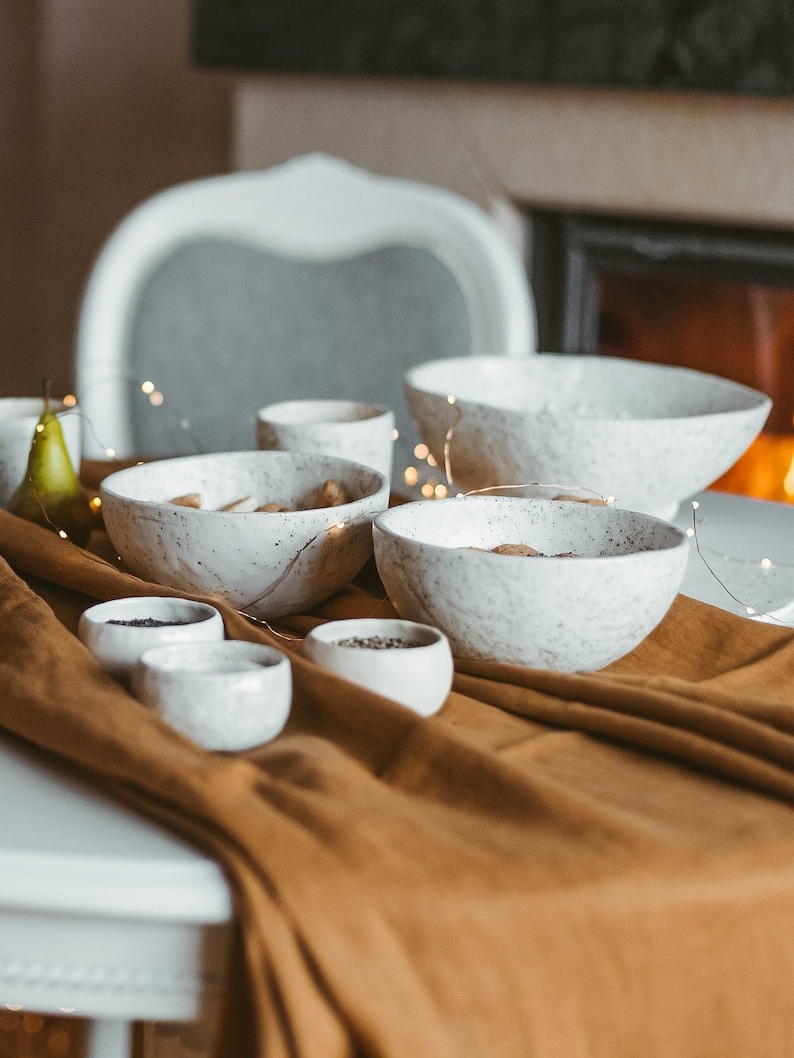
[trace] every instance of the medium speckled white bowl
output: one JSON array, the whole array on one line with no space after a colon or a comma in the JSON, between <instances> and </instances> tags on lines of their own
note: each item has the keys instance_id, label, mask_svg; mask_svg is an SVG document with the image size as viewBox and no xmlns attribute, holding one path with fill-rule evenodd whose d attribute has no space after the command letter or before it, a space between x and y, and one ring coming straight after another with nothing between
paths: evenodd
<instances>
[{"instance_id":1,"label":"medium speckled white bowl","mask_svg":"<svg viewBox=\"0 0 794 1058\"><path fill-rule=\"evenodd\" d=\"M44 403L42 398L0 398L0 508L7 508L12 496L24 477L35 429L43 410ZM51 408L58 415L68 452L75 470L79 473L82 448L81 435L81 421L77 408L68 408L60 401L51 401Z\"/></svg>"},{"instance_id":2,"label":"medium speckled white bowl","mask_svg":"<svg viewBox=\"0 0 794 1058\"><path fill-rule=\"evenodd\" d=\"M499 661L558 671L597 670L627 653L652 631L668 610L683 579L690 545L684 532L663 521L642 514L585 504L513 497L472 497L411 503L380 513L373 526L375 556L381 579L394 606L403 618L436 626L448 636L454 656ZM506 543L525 543L544 553L544 557L522 557L489 553L491 548ZM583 557L551 557L572 551Z\"/></svg>"},{"instance_id":3,"label":"medium speckled white bowl","mask_svg":"<svg viewBox=\"0 0 794 1058\"><path fill-rule=\"evenodd\" d=\"M240 641L225 641L220 643L171 645L151 648L142 654L132 672L132 691L146 705L154 709L166 722L205 748L223 751L237 751L260 745L273 739L281 732L289 714L292 694L291 666L286 654L268 646Z\"/></svg>"},{"instance_id":4,"label":"medium speckled white bowl","mask_svg":"<svg viewBox=\"0 0 794 1058\"><path fill-rule=\"evenodd\" d=\"M184 457L135 466L109 475L101 485L103 518L111 540L127 566L140 577L188 592L217 596L256 617L270 619L305 610L338 591L358 573L372 552L371 519L388 505L389 486L383 474L345 460L311 454L262 451L248 451ZM261 504L275 501L294 508L306 502L329 478L342 484L352 500L344 505L285 512L223 512L216 508L251 495ZM170 504L172 498L193 492L201 494L205 510Z\"/></svg>"},{"instance_id":5,"label":"medium speckled white bowl","mask_svg":"<svg viewBox=\"0 0 794 1058\"><path fill-rule=\"evenodd\" d=\"M441 708L450 690L453 676L453 664L449 643L445 635L436 628L404 620L370 618L328 622L311 630L303 641L302 652L317 664L343 677L404 705L426 718ZM405 645L376 648L365 644L394 641Z\"/></svg>"},{"instance_id":6,"label":"medium speckled white bowl","mask_svg":"<svg viewBox=\"0 0 794 1058\"><path fill-rule=\"evenodd\" d=\"M405 375L406 400L419 433L442 468L446 436L452 428L449 450L453 480L460 491L537 482L555 485L551 490L531 488L512 494L552 497L580 486L606 497L615 496L620 507L672 519L681 501L709 486L739 458L763 427L773 402L756 390L698 371L618 358L543 354L531 358L465 357L426 362Z\"/></svg>"},{"instance_id":7,"label":"medium speckled white bowl","mask_svg":"<svg viewBox=\"0 0 794 1058\"><path fill-rule=\"evenodd\" d=\"M78 636L109 673L122 682L128 683L132 667L144 651L156 646L189 642L205 642L223 640L225 633L223 621L218 610L210 605L185 599L149 596L112 600L90 607L81 615L78 625ZM148 619L161 622L182 622L144 626L128 623Z\"/></svg>"}]
</instances>

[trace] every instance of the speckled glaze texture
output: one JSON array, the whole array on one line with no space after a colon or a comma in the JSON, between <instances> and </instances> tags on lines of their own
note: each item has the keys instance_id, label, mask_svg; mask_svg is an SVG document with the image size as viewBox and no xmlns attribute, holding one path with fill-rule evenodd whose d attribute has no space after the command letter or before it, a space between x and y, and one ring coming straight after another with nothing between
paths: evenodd
<instances>
[{"instance_id":1,"label":"speckled glaze texture","mask_svg":"<svg viewBox=\"0 0 794 1058\"><path fill-rule=\"evenodd\" d=\"M146 705L152 708L170 725L205 748L224 751L238 751L260 745L275 738L283 728L290 711L292 692L291 665L286 655L268 646L238 641L156 647L143 652L132 673L132 691Z\"/></svg>"},{"instance_id":2,"label":"speckled glaze texture","mask_svg":"<svg viewBox=\"0 0 794 1058\"><path fill-rule=\"evenodd\" d=\"M736 461L762 429L771 408L771 400L757 391L714 376L687 369L600 356L583 357L543 354L524 360L501 357L466 357L429 362L412 369L405 377L406 398L416 428L442 467L446 433L451 428L450 459L454 482L461 491L534 482L583 487L605 496L615 496L619 507L672 519L681 501L707 487ZM562 489L542 490L535 488L514 494L552 497ZM455 406L447 402L448 394L456 398Z\"/></svg>"},{"instance_id":3,"label":"speckled glaze texture","mask_svg":"<svg viewBox=\"0 0 794 1058\"><path fill-rule=\"evenodd\" d=\"M108 601L89 608L82 613L78 625L78 636L108 672L122 682L128 682L132 667L144 651L156 646L189 642L223 641L225 633L223 621L218 610L207 604L182 599L141 596ZM112 623L147 618L171 622L188 622L183 624L168 624L152 627Z\"/></svg>"},{"instance_id":4,"label":"speckled glaze texture","mask_svg":"<svg viewBox=\"0 0 794 1058\"><path fill-rule=\"evenodd\" d=\"M251 451L194 456L149 463L120 471L106 478L101 488L105 524L112 543L130 570L143 578L188 592L214 595L257 617L270 619L302 611L337 592L357 574L372 552L371 519L388 505L389 486L384 476L369 468L340 459L308 454ZM273 501L298 507L330 478L341 483L353 500L345 505L283 513L218 511L220 506L250 494L261 503ZM169 499L191 492L202 493L205 509L199 510L171 505Z\"/></svg>"},{"instance_id":5,"label":"speckled glaze texture","mask_svg":"<svg viewBox=\"0 0 794 1058\"><path fill-rule=\"evenodd\" d=\"M317 664L341 676L402 704L425 717L432 715L441 708L451 688L453 673L453 665L449 641L439 629L405 620L383 619L355 619L325 623L314 628L305 638L302 648L303 653ZM395 638L412 644L406 648L372 649L340 645L340 640L352 638L366 639L370 637Z\"/></svg>"},{"instance_id":6,"label":"speckled glaze texture","mask_svg":"<svg viewBox=\"0 0 794 1058\"><path fill-rule=\"evenodd\" d=\"M395 422L393 412L382 407L359 402L336 400L298 400L278 403L261 408L257 416L257 447L262 450L278 450L312 452L348 459L374 468L391 480L394 442L393 433Z\"/></svg>"},{"instance_id":7,"label":"speckled glaze texture","mask_svg":"<svg viewBox=\"0 0 794 1058\"><path fill-rule=\"evenodd\" d=\"M35 428L43 409L43 400L39 398L0 398L0 508L7 508L12 496L24 477ZM81 421L76 409L67 409L60 401L52 401L51 406L58 414L70 458L75 470L79 471L82 448L81 437Z\"/></svg>"},{"instance_id":8,"label":"speckled glaze texture","mask_svg":"<svg viewBox=\"0 0 794 1058\"><path fill-rule=\"evenodd\" d=\"M535 668L562 671L597 670L627 653L647 636L667 612L682 582L690 548L685 533L663 521L638 513L576 503L512 497L475 497L459 499L419 501L394 508L377 516L373 528L376 565L389 596L401 617L439 627L448 637L454 656L515 663ZM502 543L525 543L550 556L572 551L583 557L521 557L487 553Z\"/></svg>"}]
</instances>

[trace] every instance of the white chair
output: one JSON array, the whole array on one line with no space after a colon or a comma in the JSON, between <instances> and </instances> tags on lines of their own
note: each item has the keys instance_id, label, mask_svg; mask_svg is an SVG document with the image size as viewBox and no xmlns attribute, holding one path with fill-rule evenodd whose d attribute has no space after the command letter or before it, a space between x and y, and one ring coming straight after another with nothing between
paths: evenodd
<instances>
[{"instance_id":1,"label":"white chair","mask_svg":"<svg viewBox=\"0 0 794 1058\"><path fill-rule=\"evenodd\" d=\"M89 278L79 323L76 358L78 399L85 415L85 455L101 458L111 448L118 456L186 453L255 447L254 414L265 403L299 397L349 398L392 406L404 439L394 465L411 456L412 429L402 399L402 375L414 363L446 355L484 354L527 355L537 347L534 309L521 257L487 212L448 191L405 180L375 176L338 159L314 153L266 171L231 174L183 184L160 193L134 210L108 240Z\"/></svg>"}]
</instances>

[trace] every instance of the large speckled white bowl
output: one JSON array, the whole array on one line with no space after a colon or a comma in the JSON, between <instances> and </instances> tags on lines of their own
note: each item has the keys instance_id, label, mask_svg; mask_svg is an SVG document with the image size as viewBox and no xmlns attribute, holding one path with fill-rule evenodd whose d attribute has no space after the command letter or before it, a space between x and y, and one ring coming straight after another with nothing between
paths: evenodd
<instances>
[{"instance_id":1,"label":"large speckled white bowl","mask_svg":"<svg viewBox=\"0 0 794 1058\"><path fill-rule=\"evenodd\" d=\"M669 608L682 582L689 552L686 533L663 521L638 513L572 502L492 496L414 502L378 514L373 527L375 556L379 573L390 598L402 618L435 626L447 634L454 656L508 662L546 670L577 671L600 669L630 651L655 628ZM489 553L491 548L507 543L525 543L550 556L572 551L583 557L526 557Z\"/></svg>"},{"instance_id":2,"label":"large speckled white bowl","mask_svg":"<svg viewBox=\"0 0 794 1058\"><path fill-rule=\"evenodd\" d=\"M119 471L107 477L101 487L103 517L111 541L130 570L148 580L185 591L216 596L256 617L270 619L302 611L342 589L360 570L372 552L371 523L373 515L388 506L389 486L383 474L349 461L321 455L263 451L245 451L185 457L154 462ZM328 479L340 482L352 500L340 506L284 512L223 512L216 508L251 495L261 504L276 502L292 507L303 506ZM204 510L170 504L172 498L189 493L201 493Z\"/></svg>"},{"instance_id":3,"label":"large speckled white bowl","mask_svg":"<svg viewBox=\"0 0 794 1058\"><path fill-rule=\"evenodd\" d=\"M454 484L462 491L538 482L554 486L550 489L529 488L513 494L544 496L587 489L606 497L615 496L620 507L672 519L681 501L709 486L737 460L762 429L771 408L771 399L757 391L715 376L683 368L601 356L572 356L546 353L525 360L503 357L463 357L428 362L411 369L405 377L406 400L417 429L440 466L444 466L445 439L450 429L449 454Z\"/></svg>"}]
</instances>

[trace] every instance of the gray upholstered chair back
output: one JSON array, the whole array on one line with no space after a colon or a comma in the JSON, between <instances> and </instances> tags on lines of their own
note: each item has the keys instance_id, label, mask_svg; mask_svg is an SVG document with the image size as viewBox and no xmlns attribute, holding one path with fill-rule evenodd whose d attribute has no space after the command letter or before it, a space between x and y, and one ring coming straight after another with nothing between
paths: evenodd
<instances>
[{"instance_id":1,"label":"gray upholstered chair back","mask_svg":"<svg viewBox=\"0 0 794 1058\"><path fill-rule=\"evenodd\" d=\"M201 238L178 247L151 272L143 283L132 319L129 343L130 393L134 450L143 455L231 450L254 447L256 411L267 403L303 396L361 400L393 408L401 435L395 455L395 470L405 466L416 440L404 404L401 381L407 368L426 359L469 353L471 345L467 307L460 288L446 265L425 248L389 246L348 259L320 262L299 261L230 240ZM164 401L154 406L140 388L140 380L152 380Z\"/></svg>"}]
</instances>

